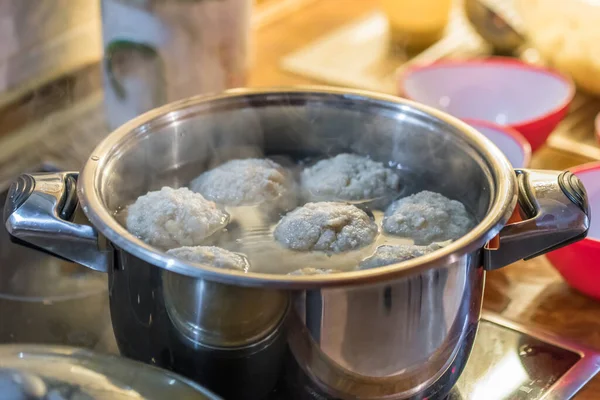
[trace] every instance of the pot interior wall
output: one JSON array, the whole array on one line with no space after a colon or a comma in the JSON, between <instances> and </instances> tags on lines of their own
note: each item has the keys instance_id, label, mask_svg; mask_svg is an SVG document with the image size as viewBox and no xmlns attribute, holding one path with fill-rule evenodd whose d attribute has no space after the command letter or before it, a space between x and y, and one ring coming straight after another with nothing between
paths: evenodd
<instances>
[{"instance_id":1,"label":"pot interior wall","mask_svg":"<svg viewBox=\"0 0 600 400\"><path fill-rule=\"evenodd\" d=\"M489 165L457 129L438 119L406 105L401 105L350 95L315 93L267 93L223 98L185 106L160 116L130 132L125 139L112 149L95 179L95 184L107 209L114 213L133 202L138 196L166 185L176 187L184 186L202 172L229 159L283 155L296 159L330 156L343 152L358 153L389 164L399 169L404 183L404 195L427 189L439 192L451 198L462 201L479 221L484 217L494 196L494 184Z\"/></svg>"}]
</instances>

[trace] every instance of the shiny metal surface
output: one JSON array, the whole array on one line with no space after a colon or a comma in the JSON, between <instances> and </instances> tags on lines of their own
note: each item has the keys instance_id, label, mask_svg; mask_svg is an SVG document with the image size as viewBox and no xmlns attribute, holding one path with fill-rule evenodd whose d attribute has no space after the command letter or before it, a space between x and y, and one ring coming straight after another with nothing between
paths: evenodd
<instances>
[{"instance_id":1,"label":"shiny metal surface","mask_svg":"<svg viewBox=\"0 0 600 400\"><path fill-rule=\"evenodd\" d=\"M216 400L220 398L192 381L170 372L113 355L105 355L86 350L69 347L16 344L12 345L0 345L0 399L39 399L124 400L162 400L166 398L183 399L212 399Z\"/></svg>"},{"instance_id":2,"label":"shiny metal surface","mask_svg":"<svg viewBox=\"0 0 600 400\"><path fill-rule=\"evenodd\" d=\"M510 55L521 46L525 43L524 35L520 32L506 20L496 12L482 0L464 0L465 13L469 21L478 34L493 47L496 53Z\"/></svg>"},{"instance_id":3,"label":"shiny metal surface","mask_svg":"<svg viewBox=\"0 0 600 400\"><path fill-rule=\"evenodd\" d=\"M230 348L251 345L272 333L282 322L288 310L289 300L289 293L282 291L239 287L193 278L163 270L162 275L162 286L166 310L173 324L184 337L196 344Z\"/></svg>"},{"instance_id":4,"label":"shiny metal surface","mask_svg":"<svg viewBox=\"0 0 600 400\"><path fill-rule=\"evenodd\" d=\"M150 112L116 130L92 153L76 186L84 213L108 242L105 268L109 273L113 327L122 354L171 369L198 380L226 397L247 396L258 399L274 387L283 359L286 333L295 359L321 389L340 398L402 399L415 397L431 388L452 369L463 368L480 312L483 282L482 247L502 229L512 213L519 194L558 199L556 184L545 193L518 188L516 175L501 152L471 127L442 113L395 97L336 89L310 88L230 91L220 96L188 99ZM444 248L426 256L383 268L315 276L296 276L238 272L190 264L172 258L132 236L113 216L140 195L165 185L180 187L211 165L257 150L263 154L322 155L353 152L391 163L412 177L405 190L413 193L427 188L463 202L480 223L468 234ZM56 222L56 200L38 205L43 211L30 227L38 228L46 217L50 224L32 236L38 245L46 245L37 238L52 235L47 227L62 228L64 222ZM554 237L553 231L527 231L520 239L547 241L545 248L566 240L567 236ZM36 188L17 212L34 198L48 196L44 185ZM248 287L259 287L266 292L248 302ZM56 185L53 199L62 199L61 178L50 178ZM583 222L582 212L563 204L566 212L578 213L569 220ZM27 238L17 227L22 221L10 220L9 228ZM294 297L290 314L284 319L288 295ZM228 307L219 307L219 298L228 300ZM511 251L510 244L495 251Z\"/></svg>"},{"instance_id":5,"label":"shiny metal surface","mask_svg":"<svg viewBox=\"0 0 600 400\"><path fill-rule=\"evenodd\" d=\"M549 333L507 320L494 313L484 312L472 354L455 388L459 399L469 400L488 399L504 400L517 398L531 400L570 399L594 376L600 372L600 353L594 350Z\"/></svg>"},{"instance_id":6,"label":"shiny metal surface","mask_svg":"<svg viewBox=\"0 0 600 400\"><path fill-rule=\"evenodd\" d=\"M484 267L491 270L499 268L525 258L537 256L573 241L574 238L584 238L590 225L590 209L586 201L578 205L569 197L560 185L562 171L517 170L520 197L519 202L521 208L526 215L525 220L507 225L499 234L499 244L497 249L485 248L484 253ZM572 196L586 198L585 190L578 178L571 174L569 178L579 184L583 191L580 195L570 194Z\"/></svg>"},{"instance_id":7,"label":"shiny metal surface","mask_svg":"<svg viewBox=\"0 0 600 400\"><path fill-rule=\"evenodd\" d=\"M425 392L421 392L415 399L474 400L533 400L570 399L593 377L600 372L600 353L596 350L579 345L556 335L510 321L494 313L483 311L471 353L465 366L466 357L461 349L454 362L441 378ZM295 368L288 366L291 376L287 377L289 388L281 396L277 396L272 400L332 400L337 398L324 393L321 389L305 378ZM449 387L453 387L448 396L444 397Z\"/></svg>"},{"instance_id":8,"label":"shiny metal surface","mask_svg":"<svg viewBox=\"0 0 600 400\"><path fill-rule=\"evenodd\" d=\"M55 257L27 249L11 242L10 236L6 230L0 230L0 342L40 343L94 348L101 343L104 331L110 333L110 322L107 280L106 274L91 270L80 265L62 260ZM40 172L58 171L56 166L44 163L27 166L25 171ZM6 203L9 188L15 177L0 184L0 203Z\"/></svg>"},{"instance_id":9,"label":"shiny metal surface","mask_svg":"<svg viewBox=\"0 0 600 400\"><path fill-rule=\"evenodd\" d=\"M275 294L268 291L252 302L257 307L259 300L274 300L273 304L263 304L267 319L261 309L248 306L242 303L249 298L244 295L250 289L231 286L180 276L189 288L224 286L214 298L189 297L187 305L180 296L174 310L170 297L174 294L166 288L165 275L170 273L115 247L109 271L110 303L113 328L120 353L124 356L163 367L181 374L199 382L214 392L228 399L263 399L275 386L280 376L286 348L285 314L274 326L274 319L281 310L278 305L287 306L288 293ZM224 294L229 294L228 306L220 313L218 300L223 301ZM238 346L231 340L236 325L244 332L242 338L234 336ZM199 330L210 322L208 332ZM220 315L223 325L215 325ZM223 336L219 338L217 330L223 332ZM238 291L242 293L241 297L236 296ZM210 310L215 312L210 315L206 314ZM240 316L242 309L246 314Z\"/></svg>"},{"instance_id":10,"label":"shiny metal surface","mask_svg":"<svg viewBox=\"0 0 600 400\"><path fill-rule=\"evenodd\" d=\"M58 256L80 264L97 271L106 272L106 259L107 253L99 249L98 235L96 229L89 225L76 223L62 219L59 215L71 196L75 196L74 192L75 188L67 188L67 178L76 179L78 173L39 173L34 175L26 174L21 178L31 180L35 186L31 194L26 197L21 205L9 215L5 216L5 225L10 235L35 246L48 251ZM9 197L19 195L18 188L15 183L9 191Z\"/></svg>"},{"instance_id":11,"label":"shiny metal surface","mask_svg":"<svg viewBox=\"0 0 600 400\"><path fill-rule=\"evenodd\" d=\"M479 249L500 231L510 216L516 202L516 181L512 169L503 154L484 137L468 125L441 112L397 97L352 90L307 87L303 88L259 90L255 89L232 90L218 96L196 97L155 109L129 122L108 136L92 153L79 179L78 192L84 212L99 232L120 248L169 271L236 285L298 289L382 281L453 262L459 257ZM414 174L415 190L430 188L450 197L460 199L480 222L471 232L438 252L399 264L375 269L316 276L297 276L238 272L206 266L194 266L170 257L131 234L114 218L114 213L148 191L165 185L183 186L211 163L249 153L256 149L266 154L334 154L344 151L370 155L373 159L397 163L400 168Z\"/></svg>"},{"instance_id":12,"label":"shiny metal surface","mask_svg":"<svg viewBox=\"0 0 600 400\"><path fill-rule=\"evenodd\" d=\"M459 351L469 352L474 338L468 334L476 326L479 316L484 279L476 254L461 258L455 263L417 275L379 284L336 289L310 290L296 296L291 323L289 343L296 359L302 368L326 394L341 398L409 398L433 385L457 361L454 367L461 369L466 361L466 357L456 360Z\"/></svg>"}]
</instances>

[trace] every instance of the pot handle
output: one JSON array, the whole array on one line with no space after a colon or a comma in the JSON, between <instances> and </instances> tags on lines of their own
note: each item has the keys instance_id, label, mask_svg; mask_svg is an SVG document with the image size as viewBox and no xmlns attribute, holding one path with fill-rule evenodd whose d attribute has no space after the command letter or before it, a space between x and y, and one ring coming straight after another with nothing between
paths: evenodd
<instances>
[{"instance_id":1,"label":"pot handle","mask_svg":"<svg viewBox=\"0 0 600 400\"><path fill-rule=\"evenodd\" d=\"M484 249L484 269L489 270L494 270L522 259L527 260L580 240L586 237L590 223L590 213L586 191L582 183L575 175L568 171L557 171L516 169L518 187L518 206L523 220L506 225L499 233L497 245L492 247L489 242Z\"/></svg>"},{"instance_id":2,"label":"pot handle","mask_svg":"<svg viewBox=\"0 0 600 400\"><path fill-rule=\"evenodd\" d=\"M73 222L76 217L81 216L78 209L78 200L76 191L78 172L61 172L59 173L49 173L23 174L12 183L8 193L4 209L4 218L5 226L13 242L45 252L57 257L80 264L97 271L107 272L107 252L100 249L96 230L90 225Z\"/></svg>"}]
</instances>

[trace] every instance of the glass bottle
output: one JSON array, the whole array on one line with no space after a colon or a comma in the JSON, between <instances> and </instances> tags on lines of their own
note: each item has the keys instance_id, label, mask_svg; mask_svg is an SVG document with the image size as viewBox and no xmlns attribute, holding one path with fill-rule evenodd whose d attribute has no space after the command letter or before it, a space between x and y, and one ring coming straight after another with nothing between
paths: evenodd
<instances>
[{"instance_id":1,"label":"glass bottle","mask_svg":"<svg viewBox=\"0 0 600 400\"><path fill-rule=\"evenodd\" d=\"M104 52L103 67L106 112L110 129L114 129L131 119L153 108L184 98L205 93L215 93L230 88L244 85L248 69L250 28L251 0L102 0L102 16Z\"/></svg>"}]
</instances>

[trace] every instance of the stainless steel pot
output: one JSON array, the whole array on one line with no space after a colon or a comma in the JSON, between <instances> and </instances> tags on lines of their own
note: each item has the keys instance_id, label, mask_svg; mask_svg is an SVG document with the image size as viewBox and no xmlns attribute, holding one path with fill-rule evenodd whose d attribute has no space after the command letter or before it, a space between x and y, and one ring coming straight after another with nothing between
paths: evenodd
<instances>
[{"instance_id":1,"label":"stainless steel pot","mask_svg":"<svg viewBox=\"0 0 600 400\"><path fill-rule=\"evenodd\" d=\"M234 90L218 96L193 98L161 107L129 122L106 138L92 154L81 173L25 174L14 184L5 208L6 227L14 237L30 245L109 274L112 321L122 354L169 368L196 379L226 398L261 398L268 393L282 373L286 339L295 362L315 390L336 398L395 399L441 395L454 384L468 357L479 319L485 270L498 268L520 259L535 256L586 236L590 220L585 191L578 179L568 172L513 170L501 152L474 129L456 119L435 110L391 96L328 88L302 88L298 89ZM141 195L164 185L181 186L223 157L246 153L249 149L260 149L264 154L319 155L354 152L394 164L411 179L406 184L407 193L428 188L462 201L480 222L470 233L442 249L417 259L377 269L318 276L294 276L240 272L188 265L134 238L114 217L117 212ZM518 202L524 220L506 225ZM70 222L80 206L90 225Z\"/></svg>"}]
</instances>

